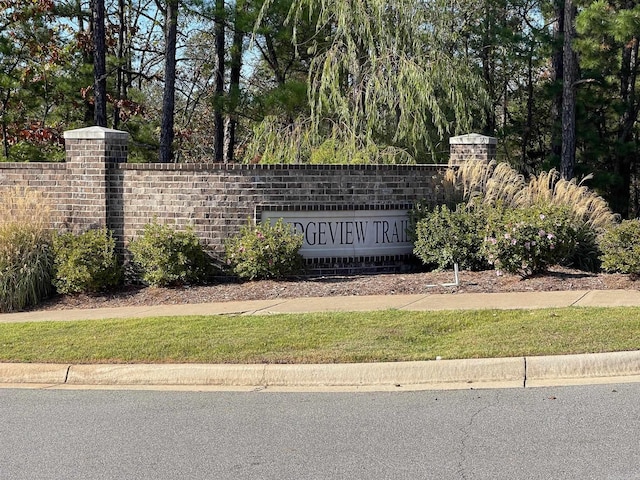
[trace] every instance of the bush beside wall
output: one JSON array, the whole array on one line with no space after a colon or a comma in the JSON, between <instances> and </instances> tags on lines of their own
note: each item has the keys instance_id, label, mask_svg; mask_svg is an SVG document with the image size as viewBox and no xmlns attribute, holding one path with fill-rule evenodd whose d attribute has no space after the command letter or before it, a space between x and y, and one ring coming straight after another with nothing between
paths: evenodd
<instances>
[{"instance_id":1,"label":"bush beside wall","mask_svg":"<svg viewBox=\"0 0 640 480\"><path fill-rule=\"evenodd\" d=\"M303 242L303 236L294 232L291 227L279 219L275 224L263 223L255 225L250 221L242 228L240 234L228 240L225 247L227 263L239 278L247 280L273 278L282 278L298 274L303 271L303 259L299 252Z\"/></svg>"},{"instance_id":2,"label":"bush beside wall","mask_svg":"<svg viewBox=\"0 0 640 480\"><path fill-rule=\"evenodd\" d=\"M54 276L53 283L57 291L61 294L95 292L115 287L121 283L123 277L122 272L115 249L115 241L111 232L104 228L91 230L78 235L71 233L56 234L53 239L54 263Z\"/></svg>"},{"instance_id":3,"label":"bush beside wall","mask_svg":"<svg viewBox=\"0 0 640 480\"><path fill-rule=\"evenodd\" d=\"M142 233L130 243L129 249L132 254L134 264L138 268L141 280L146 284L152 286L166 286L184 284L193 284L205 282L212 273L212 267L210 259L204 251L198 239L191 228L181 231L167 225L162 225L155 220L146 225Z\"/></svg>"},{"instance_id":4,"label":"bush beside wall","mask_svg":"<svg viewBox=\"0 0 640 480\"><path fill-rule=\"evenodd\" d=\"M626 220L609 230L604 234L600 243L600 247L603 253L602 258L602 267L605 271L612 272L616 272L640 275L640 219L633 220Z\"/></svg>"}]
</instances>

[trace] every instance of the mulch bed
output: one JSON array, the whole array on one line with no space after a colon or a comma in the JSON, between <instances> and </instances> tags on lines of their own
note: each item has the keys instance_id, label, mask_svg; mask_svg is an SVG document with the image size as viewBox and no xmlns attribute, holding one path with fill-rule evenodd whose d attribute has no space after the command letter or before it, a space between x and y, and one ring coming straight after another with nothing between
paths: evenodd
<instances>
[{"instance_id":1,"label":"mulch bed","mask_svg":"<svg viewBox=\"0 0 640 480\"><path fill-rule=\"evenodd\" d=\"M109 293L89 295L84 294L56 296L39 305L37 310L55 310L66 309L199 303L301 297L350 296L443 293L454 294L466 292L499 292L620 289L640 290L640 282L630 275L618 274L593 274L565 268L556 268L545 274L523 279L518 276L505 274L498 277L495 271L472 272L464 271L459 273L459 286L441 286L455 281L453 272L429 272L398 274L385 274L327 277L308 277L280 281L270 280L238 282L223 278L219 283L205 286L184 286L172 288L157 288L130 286Z\"/></svg>"}]
</instances>

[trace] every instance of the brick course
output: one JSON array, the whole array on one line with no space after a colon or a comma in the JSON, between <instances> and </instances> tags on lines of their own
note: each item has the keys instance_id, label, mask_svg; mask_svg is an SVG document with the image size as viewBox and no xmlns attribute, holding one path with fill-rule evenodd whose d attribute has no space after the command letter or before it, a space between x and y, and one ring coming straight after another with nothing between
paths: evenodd
<instances>
[{"instance_id":1,"label":"brick course","mask_svg":"<svg viewBox=\"0 0 640 480\"><path fill-rule=\"evenodd\" d=\"M436 184L441 174L442 167L431 165L394 166L384 165L356 165L352 166L200 164L177 165L155 164L109 164L109 202L112 213L110 228L127 244L152 218L181 226L192 225L198 235L212 251L222 253L225 239L236 234L247 219L255 220L261 210L295 210L388 209L408 206L421 199L437 202Z\"/></svg>"},{"instance_id":2,"label":"brick course","mask_svg":"<svg viewBox=\"0 0 640 480\"><path fill-rule=\"evenodd\" d=\"M126 246L146 224L154 219L181 228L191 225L204 244L217 255L222 255L225 240L236 233L248 219L256 220L262 210L350 210L410 208L416 201L425 199L435 204L440 201L437 187L443 171L443 166L429 165L252 165L230 164L126 164L127 134L112 130L93 127L65 133L66 164L30 163L0 163L0 187L27 186L45 193L54 213L56 228L79 231L98 226L105 226L112 229L120 247ZM490 150L478 152L496 145L466 145L455 145L465 149L464 155L491 155ZM393 258L363 259L372 268L393 263ZM334 259L334 266L344 263L342 259Z\"/></svg>"},{"instance_id":3,"label":"brick course","mask_svg":"<svg viewBox=\"0 0 640 480\"><path fill-rule=\"evenodd\" d=\"M26 187L32 190L41 192L48 207L50 207L55 228L63 229L69 227L73 213L70 201L70 180L65 163L9 163L0 163L0 189L8 189L16 187ZM34 216L40 212L33 212Z\"/></svg>"},{"instance_id":4,"label":"brick course","mask_svg":"<svg viewBox=\"0 0 640 480\"><path fill-rule=\"evenodd\" d=\"M450 138L450 154L449 165L454 166L458 165L465 161L473 160L482 161L487 161L494 160L496 156L497 139L495 138L477 134L470 134Z\"/></svg>"}]
</instances>

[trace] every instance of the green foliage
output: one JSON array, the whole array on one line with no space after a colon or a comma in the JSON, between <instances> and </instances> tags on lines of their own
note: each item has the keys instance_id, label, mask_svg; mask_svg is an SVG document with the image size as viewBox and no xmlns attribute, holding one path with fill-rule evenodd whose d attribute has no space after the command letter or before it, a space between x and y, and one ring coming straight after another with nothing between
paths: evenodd
<instances>
[{"instance_id":1,"label":"green foliage","mask_svg":"<svg viewBox=\"0 0 640 480\"><path fill-rule=\"evenodd\" d=\"M121 129L130 133L132 141L129 143L127 163L150 163L158 160L159 152L159 143L157 134L158 122L136 114L127 120L126 124L122 125Z\"/></svg>"},{"instance_id":2,"label":"green foliage","mask_svg":"<svg viewBox=\"0 0 640 480\"><path fill-rule=\"evenodd\" d=\"M307 119L300 117L293 121L285 121L273 115L265 119L253 129L254 137L247 147L244 159L245 163L277 164L286 163L339 164L396 164L415 163L414 159L406 150L392 146L387 146L351 137L347 126L327 122L320 131L316 131L314 125Z\"/></svg>"},{"instance_id":3,"label":"green foliage","mask_svg":"<svg viewBox=\"0 0 640 480\"><path fill-rule=\"evenodd\" d=\"M607 271L633 274L637 275L640 274L640 219L626 220L608 230L602 237L600 241L600 247L603 253L602 258L602 268Z\"/></svg>"},{"instance_id":4,"label":"green foliage","mask_svg":"<svg viewBox=\"0 0 640 480\"><path fill-rule=\"evenodd\" d=\"M463 269L478 270L487 268L488 264L482 249L484 236L483 231L486 224L486 217L483 211L477 208L468 208L461 204L453 211L444 205L435 207L432 211L423 214L423 218L417 222L415 233L414 254L420 258L425 265L434 265L440 269L451 268L455 262Z\"/></svg>"},{"instance_id":5,"label":"green foliage","mask_svg":"<svg viewBox=\"0 0 640 480\"><path fill-rule=\"evenodd\" d=\"M489 233L485 239L484 248L488 259L499 273L503 271L520 275L524 277L534 274L545 272L552 265L560 264L571 255L575 248L576 242L576 230L569 211L565 208L553 206L535 206L506 210L501 219L489 226Z\"/></svg>"},{"instance_id":6,"label":"green foliage","mask_svg":"<svg viewBox=\"0 0 640 480\"><path fill-rule=\"evenodd\" d=\"M408 151L415 158L418 153L435 152L437 143L454 128L465 130L471 128L473 112L485 99L483 87L476 72L470 67L464 51L452 52L450 47L460 41L458 19L470 14L476 5L458 4L458 18L441 14L446 7L438 2L364 0L358 2L299 0L293 5L294 19L302 18L309 12L318 12L317 27L319 31L331 24L330 43L310 63L311 117L315 126L319 126L329 118L346 127L345 134L360 142L399 147Z\"/></svg>"},{"instance_id":7,"label":"green foliage","mask_svg":"<svg viewBox=\"0 0 640 480\"><path fill-rule=\"evenodd\" d=\"M54 273L53 284L59 293L65 294L74 293L96 292L120 285L122 278L122 270L115 251L115 241L110 231L106 229L93 229L78 235L71 233L58 234L53 237L54 267Z\"/></svg>"},{"instance_id":8,"label":"green foliage","mask_svg":"<svg viewBox=\"0 0 640 480\"><path fill-rule=\"evenodd\" d=\"M359 142L353 143L346 139L337 138L335 135L326 140L318 146L312 148L310 156L309 163L314 164L376 164L399 163L414 163L410 157L400 150L391 148L382 148L372 143L365 145L360 145Z\"/></svg>"},{"instance_id":9,"label":"green foliage","mask_svg":"<svg viewBox=\"0 0 640 480\"><path fill-rule=\"evenodd\" d=\"M318 140L310 129L308 121L301 117L287 121L275 116L267 116L259 123L253 126L252 139L247 148L243 161L247 163L277 164L308 163L312 147Z\"/></svg>"},{"instance_id":10,"label":"green foliage","mask_svg":"<svg viewBox=\"0 0 640 480\"><path fill-rule=\"evenodd\" d=\"M279 219L275 224L263 223L254 226L251 222L241 228L240 234L228 240L225 246L227 264L232 268L234 273L242 279L254 279L281 278L301 273L303 269L303 259L299 252L303 242L303 236L295 232L291 226Z\"/></svg>"},{"instance_id":11,"label":"green foliage","mask_svg":"<svg viewBox=\"0 0 640 480\"><path fill-rule=\"evenodd\" d=\"M347 156L341 147L336 141L335 139L328 139L311 151L310 162L312 164L339 164L350 163Z\"/></svg>"},{"instance_id":12,"label":"green foliage","mask_svg":"<svg viewBox=\"0 0 640 480\"><path fill-rule=\"evenodd\" d=\"M414 204L413 208L408 212L409 219L409 223L407 231L408 237L414 243L417 237L416 232L418 223L425 218L431 214L433 207L431 203L426 200L420 200Z\"/></svg>"},{"instance_id":13,"label":"green foliage","mask_svg":"<svg viewBox=\"0 0 640 480\"><path fill-rule=\"evenodd\" d=\"M191 228L184 231L178 231L167 225L161 225L156 220L146 225L142 233L128 245L133 257L134 264L139 267L142 281L151 286L164 286L205 282L212 272L211 262Z\"/></svg>"},{"instance_id":14,"label":"green foliage","mask_svg":"<svg viewBox=\"0 0 640 480\"><path fill-rule=\"evenodd\" d=\"M577 158L588 165L589 171L598 172L597 179L601 191L609 201L613 209L627 219L637 215L639 206L636 199L635 212L631 200L629 185L632 181L634 165L638 163L637 137L638 133L638 111L640 107L640 97L636 94L637 88L638 56L637 42L640 25L640 6L635 2L618 2L607 0L591 0L582 3L576 18L576 28L578 36L574 45L580 61L580 75L587 83L577 88L577 140L580 147Z\"/></svg>"},{"instance_id":15,"label":"green foliage","mask_svg":"<svg viewBox=\"0 0 640 480\"><path fill-rule=\"evenodd\" d=\"M602 253L598 239L598 235L594 229L587 224L576 223L575 226L575 238L576 242L574 250L570 254L563 263L567 266L588 272L600 272L602 263L601 259Z\"/></svg>"},{"instance_id":16,"label":"green foliage","mask_svg":"<svg viewBox=\"0 0 640 480\"><path fill-rule=\"evenodd\" d=\"M50 236L47 230L41 228L37 225L26 223L11 223L0 225L0 312L10 312L24 309L25 307L37 305L41 300L47 297L51 290L52 257Z\"/></svg>"},{"instance_id":17,"label":"green foliage","mask_svg":"<svg viewBox=\"0 0 640 480\"><path fill-rule=\"evenodd\" d=\"M302 81L294 80L289 80L282 84L277 86L272 89L265 92L253 99L253 103L251 106L257 113L263 117L270 116L285 116L290 118L294 118L302 114L308 113L308 100L307 83Z\"/></svg>"},{"instance_id":18,"label":"green foliage","mask_svg":"<svg viewBox=\"0 0 640 480\"><path fill-rule=\"evenodd\" d=\"M617 216L613 214L606 201L595 192L582 183L590 178L589 176L579 183L574 179L568 181L560 177L557 171L542 172L526 181L522 175L505 163L468 161L462 164L459 168L447 170L442 188L446 204L451 205L461 201L471 205L477 204L500 209L519 209L545 204L566 210L575 229L576 244L572 254L563 261L568 265L586 271L598 271L600 266L600 251L596 240L606 229L615 224Z\"/></svg>"},{"instance_id":19,"label":"green foliage","mask_svg":"<svg viewBox=\"0 0 640 480\"><path fill-rule=\"evenodd\" d=\"M11 147L9 151L10 153L9 158L5 160L12 162L60 162L64 161L65 155L64 149L60 145L36 144L25 141L20 141Z\"/></svg>"}]
</instances>

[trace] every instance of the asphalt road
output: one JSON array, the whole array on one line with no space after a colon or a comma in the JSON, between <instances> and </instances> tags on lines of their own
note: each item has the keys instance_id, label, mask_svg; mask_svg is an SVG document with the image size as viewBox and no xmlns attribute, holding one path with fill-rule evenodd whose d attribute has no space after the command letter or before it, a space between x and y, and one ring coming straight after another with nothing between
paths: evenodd
<instances>
[{"instance_id":1,"label":"asphalt road","mask_svg":"<svg viewBox=\"0 0 640 480\"><path fill-rule=\"evenodd\" d=\"M640 479L640 384L619 385L495 390L437 391L390 393L270 393L44 390L0 389L0 480L79 479L368 479Z\"/></svg>"}]
</instances>

